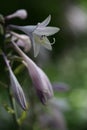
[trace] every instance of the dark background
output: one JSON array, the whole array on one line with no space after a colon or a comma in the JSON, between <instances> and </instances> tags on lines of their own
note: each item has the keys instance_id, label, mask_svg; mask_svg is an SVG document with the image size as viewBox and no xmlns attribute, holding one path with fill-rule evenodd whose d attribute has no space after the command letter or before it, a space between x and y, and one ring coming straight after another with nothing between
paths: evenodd
<instances>
[{"instance_id":1,"label":"dark background","mask_svg":"<svg viewBox=\"0 0 87 130\"><path fill-rule=\"evenodd\" d=\"M60 28L60 29L59 33L55 34L56 42L53 46L53 50L50 54L50 58L49 62L45 61L44 60L45 64L42 69L46 72L50 79L53 83L58 82L62 82L68 85L69 85L69 92L62 93L58 92L55 92L55 97L64 100L68 103L68 110L64 112L64 116L67 123L67 128L70 130L87 130L87 22L87 1L85 0L6 0L1 0L0 3L0 13L4 15L5 16L14 12L19 9L26 9L28 13L28 18L25 20L16 19L10 20L11 24L24 25L35 25L39 22L43 21L50 13L52 17L51 23L50 21L50 26L55 26ZM0 88L0 129L15 129L15 125L13 119L12 121L12 116L4 109L3 104L5 103L9 103L8 95L5 89L4 90L2 86ZM21 74L17 74L17 77L21 83L23 85L27 95L28 95L28 78L24 78L28 76L26 73L24 74L26 71L24 68L22 72L21 70ZM80 15L77 13L72 14L69 16L74 17L72 16L76 14L76 15L73 19L79 19L79 22L76 24L72 23L71 24L67 18L67 11L69 14L69 9L73 8L72 10L74 10L73 6L74 7L76 7ZM6 78L6 75L3 69L3 63L4 65L2 58L0 57L1 62L0 63L0 80L4 82ZM27 127L22 128L24 129L28 129L29 128L28 124L28 120L27 118L24 125L25 127L27 123ZM80 20L85 18L85 22L82 21ZM35 129L34 130L38 129L37 124ZM82 26L82 22L86 24L83 24L85 27ZM81 10L83 13L79 12ZM77 27L78 25L79 23L79 27ZM51 37L50 40L52 40Z\"/></svg>"}]
</instances>

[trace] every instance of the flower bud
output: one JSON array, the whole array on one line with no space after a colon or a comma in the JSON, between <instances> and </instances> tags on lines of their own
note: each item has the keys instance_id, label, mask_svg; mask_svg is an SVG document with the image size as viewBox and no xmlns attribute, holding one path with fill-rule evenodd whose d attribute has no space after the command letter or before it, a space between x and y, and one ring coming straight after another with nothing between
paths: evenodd
<instances>
[{"instance_id":1,"label":"flower bud","mask_svg":"<svg viewBox=\"0 0 87 130\"><path fill-rule=\"evenodd\" d=\"M28 52L31 48L31 41L29 37L30 36L25 35L21 34L23 35L19 34L16 34L18 33L11 32L12 36L13 34L12 39L13 41L17 40L16 44L21 47L23 47L25 52Z\"/></svg>"},{"instance_id":2,"label":"flower bud","mask_svg":"<svg viewBox=\"0 0 87 130\"><path fill-rule=\"evenodd\" d=\"M21 19L26 19L27 17L27 11L23 9L19 9L21 10L18 10L12 14L5 17L7 19L11 19L17 17Z\"/></svg>"},{"instance_id":3,"label":"flower bud","mask_svg":"<svg viewBox=\"0 0 87 130\"><path fill-rule=\"evenodd\" d=\"M27 105L25 96L21 86L20 85L13 72L9 64L9 62L6 56L3 54L4 59L8 68L10 78L11 88L13 95L16 100L22 108L24 110L28 109L27 108Z\"/></svg>"},{"instance_id":4,"label":"flower bud","mask_svg":"<svg viewBox=\"0 0 87 130\"><path fill-rule=\"evenodd\" d=\"M34 86L38 95L39 98L43 104L47 104L46 103L49 99L53 97L53 91L51 83L47 76L42 69L39 68L27 55L25 55L23 51L13 42L12 42L14 46L14 47L19 54L21 57L22 55L22 57L24 61L23 64L25 61L26 66L28 70Z\"/></svg>"}]
</instances>

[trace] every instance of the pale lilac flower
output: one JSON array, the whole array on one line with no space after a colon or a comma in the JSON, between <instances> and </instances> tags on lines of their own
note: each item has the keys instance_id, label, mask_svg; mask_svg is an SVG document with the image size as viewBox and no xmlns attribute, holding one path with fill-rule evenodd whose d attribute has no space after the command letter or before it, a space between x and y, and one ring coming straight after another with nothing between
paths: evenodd
<instances>
[{"instance_id":1,"label":"pale lilac flower","mask_svg":"<svg viewBox=\"0 0 87 130\"><path fill-rule=\"evenodd\" d=\"M9 15L5 17L5 19L9 19L7 20L17 17L21 19L26 19L27 17L27 11L25 9L21 9L19 10L18 10L12 14Z\"/></svg>"},{"instance_id":2,"label":"pale lilac flower","mask_svg":"<svg viewBox=\"0 0 87 130\"><path fill-rule=\"evenodd\" d=\"M44 72L31 60L28 56L24 54L18 46L13 42L12 42L16 50L19 54L20 55L21 55L23 59L26 64L28 70L31 78L36 90L39 97L42 103L45 104L49 98L50 99L52 96L53 98L53 91L52 86L48 78Z\"/></svg>"},{"instance_id":3,"label":"pale lilac flower","mask_svg":"<svg viewBox=\"0 0 87 130\"><path fill-rule=\"evenodd\" d=\"M20 105L22 108L22 109L26 110L27 109L27 105L24 93L20 85L13 72L9 64L9 62L4 54L3 55L4 58L9 71L10 79L11 85L11 89L14 97Z\"/></svg>"},{"instance_id":4,"label":"pale lilac flower","mask_svg":"<svg viewBox=\"0 0 87 130\"><path fill-rule=\"evenodd\" d=\"M39 54L40 48L41 45L48 49L48 50L52 50L51 44L47 37L48 36L50 36L58 32L59 30L59 28L57 27L47 27L47 26L49 23L51 19L51 15L49 15L42 23L38 23L35 27L35 25L26 26L22 26L10 25L11 28L18 29L26 33L31 39L33 46L34 51L34 55L35 57Z\"/></svg>"}]
</instances>

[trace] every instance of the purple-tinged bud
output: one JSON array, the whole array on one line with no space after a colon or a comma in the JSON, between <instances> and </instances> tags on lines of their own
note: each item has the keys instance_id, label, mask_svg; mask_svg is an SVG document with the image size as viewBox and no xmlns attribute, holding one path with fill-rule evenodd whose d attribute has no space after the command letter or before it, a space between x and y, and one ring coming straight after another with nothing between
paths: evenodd
<instances>
[{"instance_id":1,"label":"purple-tinged bud","mask_svg":"<svg viewBox=\"0 0 87 130\"><path fill-rule=\"evenodd\" d=\"M45 104L49 98L50 99L52 96L53 98L53 91L52 86L46 74L32 61L28 56L24 54L18 46L13 42L12 42L16 50L19 54L20 55L21 55L23 59L26 64L26 66L29 72L31 78L36 90L39 97L42 103Z\"/></svg>"},{"instance_id":2,"label":"purple-tinged bud","mask_svg":"<svg viewBox=\"0 0 87 130\"><path fill-rule=\"evenodd\" d=\"M10 76L11 88L13 95L16 100L22 108L24 110L28 109L27 108L27 105L24 93L20 85L13 72L9 64L9 61L8 61L6 56L3 54L4 59L8 68L9 74Z\"/></svg>"},{"instance_id":3,"label":"purple-tinged bud","mask_svg":"<svg viewBox=\"0 0 87 130\"><path fill-rule=\"evenodd\" d=\"M39 98L44 105L47 101L49 99L52 97L53 97L53 91L52 86L47 76L34 62L29 58L28 59L24 59L27 64L27 68L29 72L31 78L34 86L35 86L36 91L39 97Z\"/></svg>"},{"instance_id":4,"label":"purple-tinged bud","mask_svg":"<svg viewBox=\"0 0 87 130\"><path fill-rule=\"evenodd\" d=\"M31 41L29 37L29 36L22 34L18 34L13 32L9 32L13 35L12 37L12 41L16 41L16 44L21 47L23 47L25 52L26 52L30 51L31 47Z\"/></svg>"},{"instance_id":5,"label":"purple-tinged bud","mask_svg":"<svg viewBox=\"0 0 87 130\"><path fill-rule=\"evenodd\" d=\"M5 17L5 19L9 19L7 20L17 17L21 19L26 19L28 14L27 15L27 11L25 9L22 9L18 10L12 14L9 15Z\"/></svg>"}]
</instances>

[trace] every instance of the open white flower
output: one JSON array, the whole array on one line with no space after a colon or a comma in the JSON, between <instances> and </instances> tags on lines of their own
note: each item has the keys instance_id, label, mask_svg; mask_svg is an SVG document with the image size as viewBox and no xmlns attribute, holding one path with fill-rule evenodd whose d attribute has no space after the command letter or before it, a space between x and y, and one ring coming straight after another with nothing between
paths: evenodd
<instances>
[{"instance_id":1,"label":"open white flower","mask_svg":"<svg viewBox=\"0 0 87 130\"><path fill-rule=\"evenodd\" d=\"M49 98L50 99L52 96L53 98L53 91L52 86L48 78L44 72L31 60L28 56L23 53L23 51L21 51L21 49L13 42L12 42L14 46L14 47L19 54L21 57L22 55L23 61L24 61L29 72L31 78L36 90L39 97L42 103L45 104Z\"/></svg>"},{"instance_id":2,"label":"open white flower","mask_svg":"<svg viewBox=\"0 0 87 130\"><path fill-rule=\"evenodd\" d=\"M33 45L34 51L34 55L35 57L39 54L40 48L41 45L50 50L52 50L51 44L47 37L48 36L50 36L58 32L59 30L59 28L57 27L47 27L47 26L49 23L51 19L51 15L50 15L41 23L39 23L35 26L36 25L32 26L34 25L30 26L32 25L28 26L22 26L10 25L11 28L18 29L26 33L31 39Z\"/></svg>"}]
</instances>

